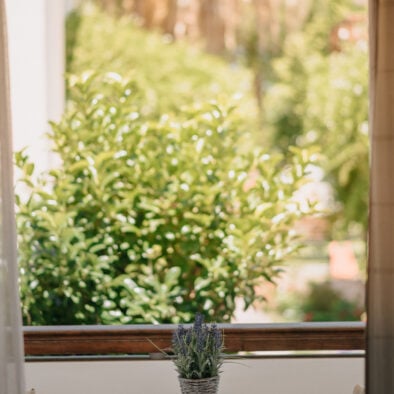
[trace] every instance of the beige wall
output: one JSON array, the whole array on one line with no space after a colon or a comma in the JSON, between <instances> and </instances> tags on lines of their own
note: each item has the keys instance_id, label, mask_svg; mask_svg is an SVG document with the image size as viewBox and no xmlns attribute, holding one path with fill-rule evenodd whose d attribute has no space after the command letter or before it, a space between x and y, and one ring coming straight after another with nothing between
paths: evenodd
<instances>
[{"instance_id":1,"label":"beige wall","mask_svg":"<svg viewBox=\"0 0 394 394\"><path fill-rule=\"evenodd\" d=\"M236 360L225 364L220 384L219 394L351 394L355 385L364 381L363 371L364 363L363 358L342 358L318 359L276 359ZM171 362L167 361L104 361L88 362L31 362L26 364L27 380L27 388L36 388L36 394L173 394L180 393L178 386L177 377Z\"/></svg>"}]
</instances>

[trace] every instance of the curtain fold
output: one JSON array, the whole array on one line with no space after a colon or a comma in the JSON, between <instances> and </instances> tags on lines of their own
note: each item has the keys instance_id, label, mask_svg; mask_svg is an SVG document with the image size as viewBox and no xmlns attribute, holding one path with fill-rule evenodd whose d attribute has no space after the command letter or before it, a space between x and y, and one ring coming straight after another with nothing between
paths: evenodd
<instances>
[{"instance_id":1,"label":"curtain fold","mask_svg":"<svg viewBox=\"0 0 394 394\"><path fill-rule=\"evenodd\" d=\"M6 18L4 0L0 0L0 394L20 394L25 393L23 362L23 351L22 328L17 280L18 273L16 259L16 241L13 184L12 170L13 170L9 87Z\"/></svg>"},{"instance_id":2,"label":"curtain fold","mask_svg":"<svg viewBox=\"0 0 394 394\"><path fill-rule=\"evenodd\" d=\"M370 118L371 140L371 169L369 243L367 297L367 310L368 314L367 333L367 347L366 380L367 392L371 394L394 393L394 52L393 48L394 34L394 0L369 0L370 40Z\"/></svg>"}]
</instances>

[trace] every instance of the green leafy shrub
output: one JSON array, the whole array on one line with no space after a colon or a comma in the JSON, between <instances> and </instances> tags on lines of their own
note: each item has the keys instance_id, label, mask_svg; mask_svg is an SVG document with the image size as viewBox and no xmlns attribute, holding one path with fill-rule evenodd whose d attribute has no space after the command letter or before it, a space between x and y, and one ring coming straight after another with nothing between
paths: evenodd
<instances>
[{"instance_id":1,"label":"green leafy shrub","mask_svg":"<svg viewBox=\"0 0 394 394\"><path fill-rule=\"evenodd\" d=\"M296 248L292 227L302 213L294 195L304 181L311 155L306 150L294 150L291 166L283 166L281 155L272 156L257 149L249 153L242 152L242 139L249 137L238 130L239 120L235 109L211 103L186 109L175 117L164 116L158 121L147 120L141 111L146 98L135 82L113 73L103 74L87 73L71 79L69 106L61 122L52 124L51 141L63 165L47 173L34 174L33 166L23 152L17 155L17 163L25 175L20 180L31 189L28 199L18 198L18 215L20 262L22 268L21 287L25 323L37 324L177 322L190 320L198 310L204 310L215 320L228 321L233 313L235 297L242 297L248 307L256 297L254 287L263 278L273 280L280 270L279 263Z\"/></svg>"},{"instance_id":2,"label":"green leafy shrub","mask_svg":"<svg viewBox=\"0 0 394 394\"><path fill-rule=\"evenodd\" d=\"M362 311L355 301L353 302L346 299L334 289L330 283L327 282L323 283L312 283L310 286L309 292L301 307L304 317L303 319L307 321L355 321L360 320Z\"/></svg>"},{"instance_id":3,"label":"green leafy shrub","mask_svg":"<svg viewBox=\"0 0 394 394\"><path fill-rule=\"evenodd\" d=\"M288 315L292 320L311 321L360 321L363 309L356 300L352 301L345 298L336 290L335 290L330 282L325 282L311 282L308 287L307 291L303 294L293 295L279 305L279 309L284 315Z\"/></svg>"},{"instance_id":4,"label":"green leafy shrub","mask_svg":"<svg viewBox=\"0 0 394 394\"><path fill-rule=\"evenodd\" d=\"M285 153L289 143L302 147L318 145L323 147L322 152L325 158L323 165L326 175L326 180L330 182L336 194L336 198L342 208L335 219L338 228L348 233L355 223L365 232L367 224L368 200L368 157L369 153L368 128L368 60L366 43L362 41L344 46L341 51L328 51L323 44L328 45L331 24L327 26L327 21L318 25L318 20L326 18L322 16L307 27L305 32L295 34L286 40L283 56L274 62L274 70L276 74L276 81L271 86L265 99L266 123L272 128L273 144Z\"/></svg>"},{"instance_id":5,"label":"green leafy shrub","mask_svg":"<svg viewBox=\"0 0 394 394\"><path fill-rule=\"evenodd\" d=\"M127 77L135 78L149 97L149 107L152 114L157 116L169 112L176 112L183 106L216 98L221 101L235 95L242 97L238 105L243 113L245 126L255 125L257 121L257 107L250 88L251 72L245 68L228 62L218 57L207 54L196 46L191 46L184 42L173 42L170 37L153 32L148 32L138 26L131 17L114 18L85 1L80 9L69 15L67 22L67 53L68 57L67 72L74 74L79 74L88 70L99 70L103 72L116 72Z\"/></svg>"}]
</instances>

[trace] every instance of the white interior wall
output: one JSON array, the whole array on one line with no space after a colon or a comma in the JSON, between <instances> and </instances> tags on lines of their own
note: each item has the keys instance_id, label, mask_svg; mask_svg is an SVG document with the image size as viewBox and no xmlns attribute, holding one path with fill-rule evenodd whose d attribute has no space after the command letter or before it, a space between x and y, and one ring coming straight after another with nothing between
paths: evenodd
<instances>
[{"instance_id":1,"label":"white interior wall","mask_svg":"<svg viewBox=\"0 0 394 394\"><path fill-rule=\"evenodd\" d=\"M315 358L313 359L277 359L237 360L225 363L223 372L221 376L219 394L352 394L354 386L358 384L363 384L364 376L364 358ZM27 380L27 389L35 388L37 394L124 394L128 393L143 394L173 394L180 393L176 374L173 365L170 361L98 361L90 362L31 362L26 364Z\"/></svg>"}]
</instances>

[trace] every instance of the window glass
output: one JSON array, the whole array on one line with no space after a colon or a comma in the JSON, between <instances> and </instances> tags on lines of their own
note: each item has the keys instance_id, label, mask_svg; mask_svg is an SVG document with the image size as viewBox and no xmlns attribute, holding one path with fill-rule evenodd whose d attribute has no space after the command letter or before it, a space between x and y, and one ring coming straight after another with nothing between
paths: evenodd
<instances>
[{"instance_id":1,"label":"window glass","mask_svg":"<svg viewBox=\"0 0 394 394\"><path fill-rule=\"evenodd\" d=\"M253 1L237 0L64 1L62 6L37 1L31 11L10 6L10 45L15 126L17 214L24 323L29 325L169 323L190 322L198 310L209 320L224 322L317 321L358 320L363 319L366 223L368 184L367 61L366 5L352 0Z\"/></svg>"}]
</instances>

